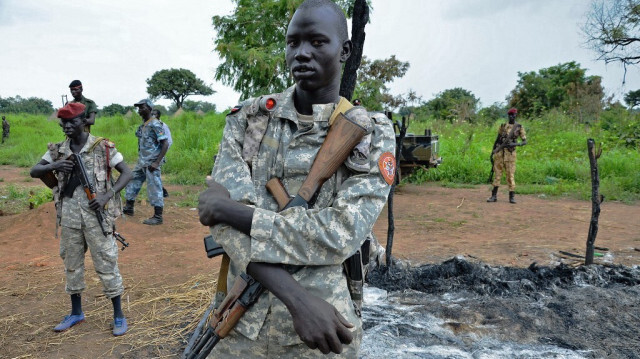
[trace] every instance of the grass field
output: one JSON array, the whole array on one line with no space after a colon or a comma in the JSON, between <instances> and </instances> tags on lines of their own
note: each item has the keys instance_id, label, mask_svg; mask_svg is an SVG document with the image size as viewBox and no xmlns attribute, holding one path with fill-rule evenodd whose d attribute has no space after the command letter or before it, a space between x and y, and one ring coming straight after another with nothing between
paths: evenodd
<instances>
[{"instance_id":1,"label":"grass field","mask_svg":"<svg viewBox=\"0 0 640 359\"><path fill-rule=\"evenodd\" d=\"M591 194L590 172L586 144L587 138L594 138L603 150L599 163L601 186L600 191L609 200L632 202L640 199L640 153L637 148L625 146L615 135L597 124L590 126L575 123L569 118L556 113L551 113L541 119L520 121L526 130L529 145L518 148L518 158L516 176L517 194L543 194L551 196L565 195L588 200ZM422 133L425 128L430 128L440 136L440 154L444 161L438 169L422 170L405 179L412 182L438 181L445 186L486 185L490 169L489 156L500 122L496 122L492 125L453 124L426 120L415 120L410 125L409 132ZM169 183L203 185L205 176L210 173L213 162L222 134L224 123L224 114L209 114L202 116L187 112L173 118L162 118L170 126L174 143L167 155L167 162L163 168L163 174ZM37 163L45 151L47 142L63 141L64 137L56 119L50 120L45 116L25 115L12 115L7 118L11 123L11 137L0 149L0 164L29 167ZM137 139L134 134L141 121L135 113L130 119L120 116L98 118L92 129L92 134L110 138L129 164L134 165L137 157Z\"/></svg>"}]
</instances>

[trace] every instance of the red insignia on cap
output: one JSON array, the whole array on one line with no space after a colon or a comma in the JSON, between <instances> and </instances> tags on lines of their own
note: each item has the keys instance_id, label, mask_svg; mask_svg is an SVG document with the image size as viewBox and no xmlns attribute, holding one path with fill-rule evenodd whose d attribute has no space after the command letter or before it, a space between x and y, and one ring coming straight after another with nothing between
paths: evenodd
<instances>
[{"instance_id":1,"label":"red insignia on cap","mask_svg":"<svg viewBox=\"0 0 640 359\"><path fill-rule=\"evenodd\" d=\"M63 119L72 119L82 114L85 110L85 105L76 101L75 103L68 103L63 107L58 110L57 117Z\"/></svg>"},{"instance_id":2,"label":"red insignia on cap","mask_svg":"<svg viewBox=\"0 0 640 359\"><path fill-rule=\"evenodd\" d=\"M387 184L392 185L394 182L396 170L396 161L394 155L390 152L384 152L380 157L378 163L381 174Z\"/></svg>"}]
</instances>

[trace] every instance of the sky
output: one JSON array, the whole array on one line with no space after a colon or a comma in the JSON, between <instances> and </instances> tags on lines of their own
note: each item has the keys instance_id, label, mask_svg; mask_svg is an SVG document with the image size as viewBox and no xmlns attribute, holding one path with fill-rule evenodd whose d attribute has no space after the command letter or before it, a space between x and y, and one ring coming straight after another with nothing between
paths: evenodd
<instances>
[{"instance_id":1,"label":"sky","mask_svg":"<svg viewBox=\"0 0 640 359\"><path fill-rule=\"evenodd\" d=\"M214 50L215 30L210 19L215 15L230 15L235 7L231 0L67 0L0 0L0 97L40 97L51 101L56 108L61 105L61 94L70 97L68 84L76 78L83 82L85 96L94 100L100 108L113 103L130 105L147 96L146 81L158 70L172 68L188 68L217 92L210 96L191 96L187 99L214 102L220 111L235 105L241 97L231 88L215 81L215 69L221 62ZM392 55L411 64L405 76L389 85L392 95L405 94L411 89L427 101L446 89L461 87L472 92L484 106L503 101L517 84L518 72L529 72L575 60L591 75L601 76L606 95L621 100L625 92L640 89L640 67L630 67L623 85L623 67L614 63L605 65L594 52L585 47L580 28L591 5L591 0L372 0L371 22L366 26L364 55L371 59L384 59ZM159 99L157 103L168 106L172 101Z\"/></svg>"}]
</instances>

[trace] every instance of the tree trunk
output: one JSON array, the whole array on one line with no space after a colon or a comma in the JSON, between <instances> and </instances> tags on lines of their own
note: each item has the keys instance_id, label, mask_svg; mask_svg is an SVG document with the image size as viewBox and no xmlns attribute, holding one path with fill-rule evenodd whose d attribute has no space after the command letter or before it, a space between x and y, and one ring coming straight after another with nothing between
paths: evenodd
<instances>
[{"instance_id":1,"label":"tree trunk","mask_svg":"<svg viewBox=\"0 0 640 359\"><path fill-rule=\"evenodd\" d=\"M345 64L341 81L340 90L340 95L346 99L351 100L355 87L357 79L357 71L361 63L364 41L365 43L365 34L364 29L369 20L369 9L366 0L355 0L352 19L352 34L351 39L353 46L352 52Z\"/></svg>"},{"instance_id":2,"label":"tree trunk","mask_svg":"<svg viewBox=\"0 0 640 359\"><path fill-rule=\"evenodd\" d=\"M396 184L399 180L400 171L399 162L402 141L405 136L407 129L407 125L405 117L402 117L402 123L398 126L399 132L399 136L396 137L396 150L395 154L396 160L396 174L388 198L387 206L388 214L388 228L385 258L386 264L390 269L393 264L392 253L393 239L395 228L393 210L393 200ZM392 119L392 115L389 111L388 118Z\"/></svg>"},{"instance_id":3,"label":"tree trunk","mask_svg":"<svg viewBox=\"0 0 640 359\"><path fill-rule=\"evenodd\" d=\"M585 265L593 264L594 252L594 245L598 229L598 222L600 211L600 204L602 203L603 197L599 195L599 178L597 160L601 156L601 151L596 151L599 153L596 153L594 141L593 139L588 139L587 142L591 173L592 191L592 212L588 235L586 246Z\"/></svg>"}]
</instances>

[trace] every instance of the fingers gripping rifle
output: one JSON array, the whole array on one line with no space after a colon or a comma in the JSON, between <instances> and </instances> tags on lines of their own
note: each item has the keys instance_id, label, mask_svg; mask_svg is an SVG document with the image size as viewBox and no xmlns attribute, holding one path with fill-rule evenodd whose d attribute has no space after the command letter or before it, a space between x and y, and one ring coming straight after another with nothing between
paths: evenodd
<instances>
[{"instance_id":1,"label":"fingers gripping rifle","mask_svg":"<svg viewBox=\"0 0 640 359\"><path fill-rule=\"evenodd\" d=\"M96 191L94 186L89 179L84 163L81 158L79 154L72 154L70 159L75 162L76 166L74 166L75 172L79 179L82 185L88 200L96 199ZM119 233L114 230L112 232L108 232L104 227L103 221L104 219L102 209L99 209L95 211L98 222L101 229L106 238L109 234L113 234L116 240L118 240L122 245L122 250L129 246L124 237Z\"/></svg>"},{"instance_id":2,"label":"fingers gripping rifle","mask_svg":"<svg viewBox=\"0 0 640 359\"><path fill-rule=\"evenodd\" d=\"M308 175L297 194L293 199L288 193L278 178L272 178L266 185L278 203L279 210L297 206L309 208L309 202L327 179L331 177L348 157L353 149L372 128L367 128L349 119L340 113L330 128L325 139L318 152ZM266 289L258 282L246 273L242 273L236 279L232 288L210 318L209 309L202 318L183 353L183 359L197 359L206 358L218 342L230 332L242 316L258 299ZM224 253L222 247L214 241L213 236L206 236L204 242L209 258Z\"/></svg>"}]
</instances>

